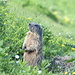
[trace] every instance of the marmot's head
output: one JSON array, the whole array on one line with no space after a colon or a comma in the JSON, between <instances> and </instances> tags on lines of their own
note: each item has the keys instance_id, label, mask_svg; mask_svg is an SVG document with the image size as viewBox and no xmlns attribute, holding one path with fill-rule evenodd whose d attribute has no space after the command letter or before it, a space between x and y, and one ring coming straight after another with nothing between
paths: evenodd
<instances>
[{"instance_id":1,"label":"marmot's head","mask_svg":"<svg viewBox=\"0 0 75 75\"><path fill-rule=\"evenodd\" d=\"M29 23L29 29L30 31L40 35L42 35L42 30L41 26L35 23Z\"/></svg>"}]
</instances>

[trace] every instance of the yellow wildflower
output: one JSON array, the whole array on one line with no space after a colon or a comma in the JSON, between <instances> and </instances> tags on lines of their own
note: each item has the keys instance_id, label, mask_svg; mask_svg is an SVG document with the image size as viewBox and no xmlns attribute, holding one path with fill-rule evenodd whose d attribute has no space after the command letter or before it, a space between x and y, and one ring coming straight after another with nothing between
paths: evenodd
<instances>
[{"instance_id":1,"label":"yellow wildflower","mask_svg":"<svg viewBox=\"0 0 75 75\"><path fill-rule=\"evenodd\" d=\"M31 18L26 18L29 20L31 20Z\"/></svg>"},{"instance_id":2,"label":"yellow wildflower","mask_svg":"<svg viewBox=\"0 0 75 75\"><path fill-rule=\"evenodd\" d=\"M74 74L75 74L75 72L71 73Z\"/></svg>"},{"instance_id":3,"label":"yellow wildflower","mask_svg":"<svg viewBox=\"0 0 75 75\"><path fill-rule=\"evenodd\" d=\"M58 15L55 16L59 19L61 17Z\"/></svg>"},{"instance_id":4,"label":"yellow wildflower","mask_svg":"<svg viewBox=\"0 0 75 75\"><path fill-rule=\"evenodd\" d=\"M5 22L4 25L6 24Z\"/></svg>"},{"instance_id":5,"label":"yellow wildflower","mask_svg":"<svg viewBox=\"0 0 75 75\"><path fill-rule=\"evenodd\" d=\"M53 14L56 15L57 13L57 11L54 11Z\"/></svg>"},{"instance_id":6,"label":"yellow wildflower","mask_svg":"<svg viewBox=\"0 0 75 75\"><path fill-rule=\"evenodd\" d=\"M66 17L65 18L64 22L66 23L70 21L70 18Z\"/></svg>"},{"instance_id":7,"label":"yellow wildflower","mask_svg":"<svg viewBox=\"0 0 75 75\"><path fill-rule=\"evenodd\" d=\"M15 28L15 26L11 26L14 28Z\"/></svg>"},{"instance_id":8,"label":"yellow wildflower","mask_svg":"<svg viewBox=\"0 0 75 75\"><path fill-rule=\"evenodd\" d=\"M59 39L62 39L62 37L59 37Z\"/></svg>"},{"instance_id":9,"label":"yellow wildflower","mask_svg":"<svg viewBox=\"0 0 75 75\"><path fill-rule=\"evenodd\" d=\"M3 13L6 15L7 15L7 13Z\"/></svg>"},{"instance_id":10,"label":"yellow wildflower","mask_svg":"<svg viewBox=\"0 0 75 75\"><path fill-rule=\"evenodd\" d=\"M75 50L75 48L70 48L73 50Z\"/></svg>"},{"instance_id":11,"label":"yellow wildflower","mask_svg":"<svg viewBox=\"0 0 75 75\"><path fill-rule=\"evenodd\" d=\"M63 44L60 46L64 47L66 45Z\"/></svg>"},{"instance_id":12,"label":"yellow wildflower","mask_svg":"<svg viewBox=\"0 0 75 75\"><path fill-rule=\"evenodd\" d=\"M68 72L64 72L64 74L68 74Z\"/></svg>"}]
</instances>

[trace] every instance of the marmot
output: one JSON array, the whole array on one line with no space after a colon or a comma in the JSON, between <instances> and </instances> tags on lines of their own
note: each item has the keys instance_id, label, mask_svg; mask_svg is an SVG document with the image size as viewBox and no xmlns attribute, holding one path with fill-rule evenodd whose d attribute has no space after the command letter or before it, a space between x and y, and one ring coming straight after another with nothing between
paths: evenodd
<instances>
[{"instance_id":1,"label":"marmot","mask_svg":"<svg viewBox=\"0 0 75 75\"><path fill-rule=\"evenodd\" d=\"M23 58L23 61L25 61L29 64L28 65L34 66L38 66L41 65L42 59L42 55L43 57L42 52L42 30L41 26L35 23L29 23L28 27L29 25L29 32L27 32L27 35L23 44L22 49L25 50Z\"/></svg>"}]
</instances>

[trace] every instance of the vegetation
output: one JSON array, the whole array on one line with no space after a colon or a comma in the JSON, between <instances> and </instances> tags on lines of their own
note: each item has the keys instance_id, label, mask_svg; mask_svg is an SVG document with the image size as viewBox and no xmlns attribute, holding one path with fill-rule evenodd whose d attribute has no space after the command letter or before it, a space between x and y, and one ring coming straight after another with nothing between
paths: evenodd
<instances>
[{"instance_id":1,"label":"vegetation","mask_svg":"<svg viewBox=\"0 0 75 75\"><path fill-rule=\"evenodd\" d=\"M46 67L50 65L50 63L49 63L52 59L54 57L58 56L71 55L72 57L72 59L67 62L74 61L75 61L75 53L74 55L75 49L75 34L74 29L75 25L74 20L75 19L74 14L75 1L73 0L59 0L59 2L56 0L48 1L50 0L21 0L23 1L19 0L1 0L0 3L0 74L3 75L40 75L59 75L57 74L61 75L66 74L70 75L75 74L75 68L73 68L71 72L59 72L53 73L50 71L49 73L46 68ZM27 66L26 62L22 62L23 55L24 51L22 51L22 44L26 35L26 33L28 30L27 26L29 22L34 22L40 24L42 26L43 30L43 51L44 59L41 65L42 65L41 71L40 72L37 66L33 68L34 67L28 66Z\"/></svg>"}]
</instances>

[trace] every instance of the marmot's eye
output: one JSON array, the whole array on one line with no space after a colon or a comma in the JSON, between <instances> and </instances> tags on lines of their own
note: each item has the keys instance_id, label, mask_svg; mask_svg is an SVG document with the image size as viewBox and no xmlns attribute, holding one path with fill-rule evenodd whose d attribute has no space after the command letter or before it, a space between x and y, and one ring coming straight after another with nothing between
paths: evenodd
<instances>
[{"instance_id":1,"label":"marmot's eye","mask_svg":"<svg viewBox=\"0 0 75 75\"><path fill-rule=\"evenodd\" d=\"M35 25L33 26L37 26L39 25Z\"/></svg>"}]
</instances>

